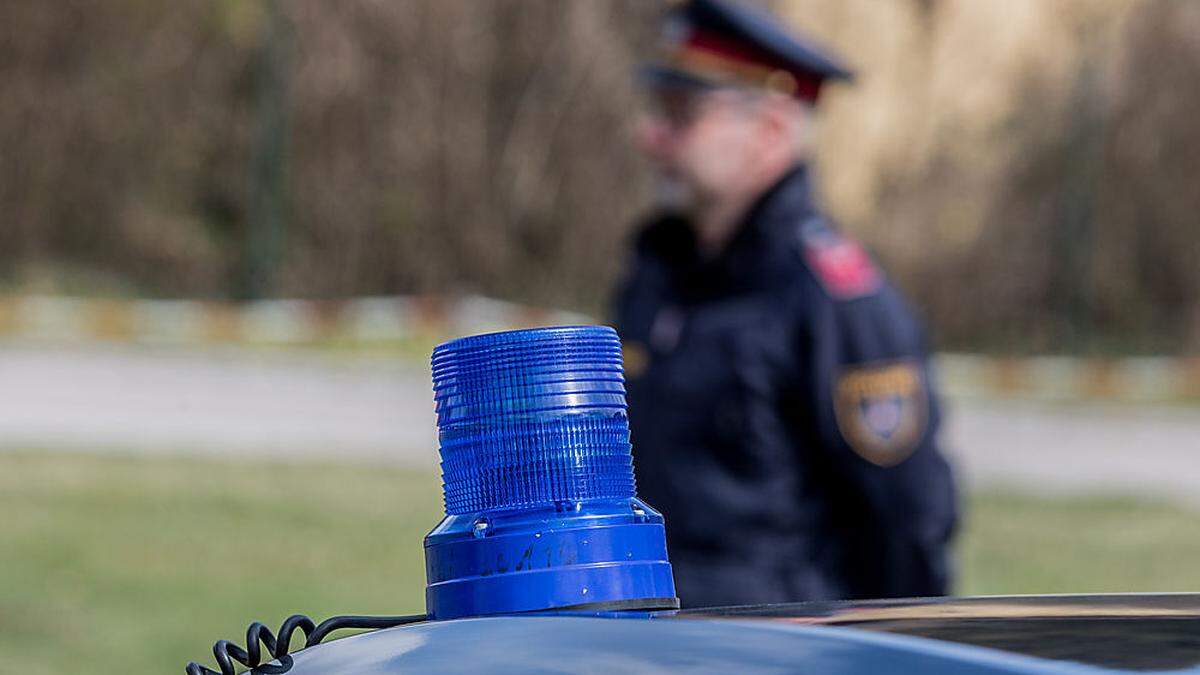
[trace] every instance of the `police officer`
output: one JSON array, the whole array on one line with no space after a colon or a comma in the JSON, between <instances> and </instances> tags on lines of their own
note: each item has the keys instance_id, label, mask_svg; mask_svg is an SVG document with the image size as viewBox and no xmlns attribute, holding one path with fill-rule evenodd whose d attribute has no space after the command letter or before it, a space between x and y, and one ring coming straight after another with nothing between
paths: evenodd
<instances>
[{"instance_id":1,"label":"police officer","mask_svg":"<svg viewBox=\"0 0 1200 675\"><path fill-rule=\"evenodd\" d=\"M825 83L851 77L835 59L790 34L771 16L725 0L692 0L676 7L667 16L659 58L644 74L655 109L639 126L640 147L658 170L670 202L638 232L632 268L616 298L616 319L624 343L630 415L640 494L669 516L666 535L684 606L710 606L824 599L939 595L946 593L950 579L947 546L957 519L952 474L936 443L939 415L922 330L899 294L859 244L837 229L814 204L808 160L814 106Z\"/></svg>"}]
</instances>

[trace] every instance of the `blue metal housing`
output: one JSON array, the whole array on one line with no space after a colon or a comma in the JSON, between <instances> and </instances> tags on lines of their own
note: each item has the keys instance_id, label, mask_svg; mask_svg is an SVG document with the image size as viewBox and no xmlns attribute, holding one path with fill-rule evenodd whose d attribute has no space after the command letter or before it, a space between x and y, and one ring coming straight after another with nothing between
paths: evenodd
<instances>
[{"instance_id":1,"label":"blue metal housing","mask_svg":"<svg viewBox=\"0 0 1200 675\"><path fill-rule=\"evenodd\" d=\"M440 345L433 353L432 367L443 474L446 516L426 538L427 613L437 619L578 607L626 607L657 608L677 606L661 515L636 498L619 340L611 327L582 326L526 330L466 337Z\"/></svg>"}]
</instances>

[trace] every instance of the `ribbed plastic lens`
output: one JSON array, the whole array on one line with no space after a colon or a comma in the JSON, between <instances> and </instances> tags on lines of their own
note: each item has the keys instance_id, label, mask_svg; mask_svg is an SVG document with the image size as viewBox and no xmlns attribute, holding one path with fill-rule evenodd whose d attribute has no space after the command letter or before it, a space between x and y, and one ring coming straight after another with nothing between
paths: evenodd
<instances>
[{"instance_id":1,"label":"ribbed plastic lens","mask_svg":"<svg viewBox=\"0 0 1200 675\"><path fill-rule=\"evenodd\" d=\"M432 368L442 461L446 513L454 515L504 509L518 509L583 500L633 498L635 491L619 339L610 327L584 326L527 330L467 337L443 344L433 353Z\"/></svg>"},{"instance_id":2,"label":"ribbed plastic lens","mask_svg":"<svg viewBox=\"0 0 1200 675\"><path fill-rule=\"evenodd\" d=\"M432 367L443 474L446 515L425 539L427 613L432 619L442 619L558 609L657 609L678 607L661 515L636 497L619 340L612 328L590 326L546 328L466 337L443 344L433 352Z\"/></svg>"}]
</instances>

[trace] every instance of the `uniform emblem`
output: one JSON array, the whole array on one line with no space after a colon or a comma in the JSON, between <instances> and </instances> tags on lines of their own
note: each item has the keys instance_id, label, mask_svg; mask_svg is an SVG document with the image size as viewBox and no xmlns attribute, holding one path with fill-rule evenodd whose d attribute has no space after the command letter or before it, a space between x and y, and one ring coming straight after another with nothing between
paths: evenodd
<instances>
[{"instance_id":1,"label":"uniform emblem","mask_svg":"<svg viewBox=\"0 0 1200 675\"><path fill-rule=\"evenodd\" d=\"M836 383L835 410L838 427L850 447L863 458L879 466L888 467L899 464L912 454L924 433L927 422L927 399L921 370L916 362L904 362L853 367L842 372Z\"/></svg>"},{"instance_id":2,"label":"uniform emblem","mask_svg":"<svg viewBox=\"0 0 1200 675\"><path fill-rule=\"evenodd\" d=\"M806 263L826 290L835 299L846 300L868 296L879 290L882 280L882 275L861 244L830 229L820 219L812 219L800 229Z\"/></svg>"}]
</instances>

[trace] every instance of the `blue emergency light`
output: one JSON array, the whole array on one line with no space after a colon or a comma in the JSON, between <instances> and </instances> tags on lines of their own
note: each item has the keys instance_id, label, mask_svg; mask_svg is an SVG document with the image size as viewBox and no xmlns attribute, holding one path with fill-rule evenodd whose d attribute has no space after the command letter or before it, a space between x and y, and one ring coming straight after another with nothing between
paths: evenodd
<instances>
[{"instance_id":1,"label":"blue emergency light","mask_svg":"<svg viewBox=\"0 0 1200 675\"><path fill-rule=\"evenodd\" d=\"M464 337L436 347L432 361L446 516L425 539L428 616L433 619L566 609L599 610L676 608L678 604L666 549L663 517L636 497L619 337L613 329L597 325L524 330Z\"/></svg>"}]
</instances>

